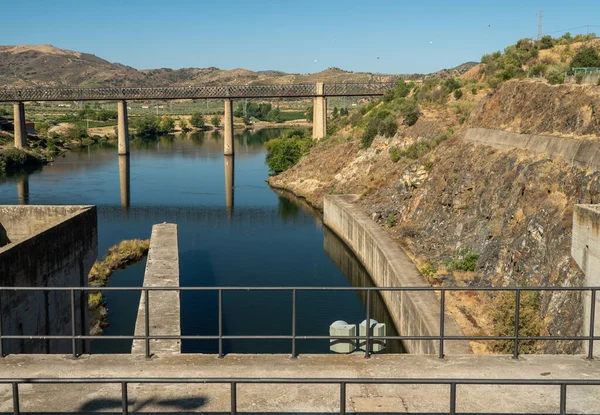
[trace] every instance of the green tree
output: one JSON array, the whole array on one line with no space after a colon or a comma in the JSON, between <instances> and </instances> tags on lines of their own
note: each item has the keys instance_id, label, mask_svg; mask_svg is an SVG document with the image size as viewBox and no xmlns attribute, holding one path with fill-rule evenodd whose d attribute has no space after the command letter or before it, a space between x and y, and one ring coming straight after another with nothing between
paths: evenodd
<instances>
[{"instance_id":1,"label":"green tree","mask_svg":"<svg viewBox=\"0 0 600 415\"><path fill-rule=\"evenodd\" d=\"M415 101L409 100L404 103L400 109L400 113L404 119L404 123L409 126L414 125L418 120L421 114L419 107Z\"/></svg>"},{"instance_id":2,"label":"green tree","mask_svg":"<svg viewBox=\"0 0 600 415\"><path fill-rule=\"evenodd\" d=\"M265 121L274 122L280 122L282 121L281 117L281 113L279 109L280 108L272 108L267 114L265 118L267 120Z\"/></svg>"},{"instance_id":3,"label":"green tree","mask_svg":"<svg viewBox=\"0 0 600 415\"><path fill-rule=\"evenodd\" d=\"M211 119L211 124L216 128L218 128L220 125L221 119L218 115L214 115Z\"/></svg>"},{"instance_id":4,"label":"green tree","mask_svg":"<svg viewBox=\"0 0 600 415\"><path fill-rule=\"evenodd\" d=\"M166 133L173 131L175 127L175 120L171 117L163 117L160 121L159 125L161 132Z\"/></svg>"},{"instance_id":5,"label":"green tree","mask_svg":"<svg viewBox=\"0 0 600 415\"><path fill-rule=\"evenodd\" d=\"M88 136L87 130L86 128L82 126L73 125L69 127L64 131L64 135L67 140L74 141L81 141Z\"/></svg>"},{"instance_id":6,"label":"green tree","mask_svg":"<svg viewBox=\"0 0 600 415\"><path fill-rule=\"evenodd\" d=\"M186 132L190 130L188 121L184 118L181 118L178 123L181 130L181 131Z\"/></svg>"},{"instance_id":7,"label":"green tree","mask_svg":"<svg viewBox=\"0 0 600 415\"><path fill-rule=\"evenodd\" d=\"M571 64L572 67L600 67L600 55L597 50L593 47L589 46L581 46L577 51L573 57Z\"/></svg>"},{"instance_id":8,"label":"green tree","mask_svg":"<svg viewBox=\"0 0 600 415\"><path fill-rule=\"evenodd\" d=\"M333 118L337 118L339 114L338 108L336 107L334 107L332 115L333 115Z\"/></svg>"},{"instance_id":9,"label":"green tree","mask_svg":"<svg viewBox=\"0 0 600 415\"><path fill-rule=\"evenodd\" d=\"M205 128L205 120L203 114L199 112L196 112L192 114L190 121L191 125L197 128L201 129Z\"/></svg>"},{"instance_id":10,"label":"green tree","mask_svg":"<svg viewBox=\"0 0 600 415\"><path fill-rule=\"evenodd\" d=\"M288 132L281 138L273 139L266 142L265 145L267 152L266 159L266 163L271 171L277 173L284 171L295 165L300 160L302 156L306 154L312 145L312 139L306 138L304 130L293 130Z\"/></svg>"},{"instance_id":11,"label":"green tree","mask_svg":"<svg viewBox=\"0 0 600 415\"><path fill-rule=\"evenodd\" d=\"M462 90L460 89L456 89L454 92L454 96L456 100L458 100L462 98L463 94Z\"/></svg>"},{"instance_id":12,"label":"green tree","mask_svg":"<svg viewBox=\"0 0 600 415\"><path fill-rule=\"evenodd\" d=\"M541 38L539 47L543 50L552 48L554 45L554 41L551 35L546 35Z\"/></svg>"},{"instance_id":13,"label":"green tree","mask_svg":"<svg viewBox=\"0 0 600 415\"><path fill-rule=\"evenodd\" d=\"M448 78L444 83L444 87L446 88L449 93L453 92L461 87L461 85L459 81L455 78Z\"/></svg>"},{"instance_id":14,"label":"green tree","mask_svg":"<svg viewBox=\"0 0 600 415\"><path fill-rule=\"evenodd\" d=\"M136 130L136 134L140 136L150 137L158 135L160 131L160 123L159 119L153 116L147 115L147 116L136 118L133 125Z\"/></svg>"}]
</instances>

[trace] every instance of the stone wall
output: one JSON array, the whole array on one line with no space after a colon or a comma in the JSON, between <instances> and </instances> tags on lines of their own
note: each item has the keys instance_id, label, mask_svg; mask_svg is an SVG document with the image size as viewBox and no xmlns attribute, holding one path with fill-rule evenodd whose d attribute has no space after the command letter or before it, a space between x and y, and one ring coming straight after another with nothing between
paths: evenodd
<instances>
[{"instance_id":1,"label":"stone wall","mask_svg":"<svg viewBox=\"0 0 600 415\"><path fill-rule=\"evenodd\" d=\"M95 207L85 206L0 206L0 225L6 244L0 248L0 286L7 287L15 286L36 287L87 286L87 275L97 257L97 216ZM4 335L71 335L71 300L69 292L0 291L0 309L2 313L2 330ZM3 340L4 353L71 353L71 340ZM77 334L88 334L87 310L87 294L75 293L76 323ZM78 342L78 352L85 352L85 342Z\"/></svg>"},{"instance_id":2,"label":"stone wall","mask_svg":"<svg viewBox=\"0 0 600 415\"><path fill-rule=\"evenodd\" d=\"M427 283L409 258L393 239L388 235L359 208L352 203L358 197L351 195L325 195L324 200L324 223L332 230L350 247L369 273L374 283L379 287L426 287ZM382 297L395 324L401 335L410 336L437 336L440 332L440 303L437 296L432 292L403 292L383 291ZM437 354L439 350L439 340L409 340L404 342L405 349L411 354ZM446 352L451 355L472 353L466 341L446 341L444 347ZM445 318L445 335L463 335L452 317L446 313Z\"/></svg>"},{"instance_id":3,"label":"stone wall","mask_svg":"<svg viewBox=\"0 0 600 415\"><path fill-rule=\"evenodd\" d=\"M588 140L579 140L563 137L557 137L514 133L501 130L481 128L469 128L465 135L465 140L472 142L476 144L481 144L502 150L508 150L512 148L519 148L529 150L536 154L545 154L552 157L559 157L571 164L584 169L593 170L600 170L600 142Z\"/></svg>"}]
</instances>

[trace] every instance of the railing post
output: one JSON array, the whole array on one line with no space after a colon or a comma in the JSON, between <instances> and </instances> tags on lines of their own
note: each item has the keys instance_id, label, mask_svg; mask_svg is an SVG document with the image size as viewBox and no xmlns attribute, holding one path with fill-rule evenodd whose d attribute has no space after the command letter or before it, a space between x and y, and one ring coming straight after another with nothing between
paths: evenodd
<instances>
[{"instance_id":1,"label":"railing post","mask_svg":"<svg viewBox=\"0 0 600 415\"><path fill-rule=\"evenodd\" d=\"M455 415L456 413L456 383L451 383L450 386L450 412L449 410L450 415Z\"/></svg>"},{"instance_id":2,"label":"railing post","mask_svg":"<svg viewBox=\"0 0 600 415\"><path fill-rule=\"evenodd\" d=\"M232 415L236 415L237 413L237 399L236 382L231 382L231 413Z\"/></svg>"},{"instance_id":3,"label":"railing post","mask_svg":"<svg viewBox=\"0 0 600 415\"><path fill-rule=\"evenodd\" d=\"M340 413L341 415L345 415L346 413L346 383L341 381L340 386Z\"/></svg>"},{"instance_id":4,"label":"railing post","mask_svg":"<svg viewBox=\"0 0 600 415\"><path fill-rule=\"evenodd\" d=\"M14 382L12 384L13 404L13 411L14 415L19 415L20 413L19 394L18 387L18 383Z\"/></svg>"},{"instance_id":5,"label":"railing post","mask_svg":"<svg viewBox=\"0 0 600 415\"><path fill-rule=\"evenodd\" d=\"M296 321L297 303L296 305L297 297L297 290L293 288L292 293L292 353L291 358L295 359L297 357L296 344Z\"/></svg>"},{"instance_id":6,"label":"railing post","mask_svg":"<svg viewBox=\"0 0 600 415\"><path fill-rule=\"evenodd\" d=\"M218 320L219 328L218 326L219 341L219 345L218 358L224 358L223 347L223 300L222 291L220 288L218 291Z\"/></svg>"},{"instance_id":7,"label":"railing post","mask_svg":"<svg viewBox=\"0 0 600 415\"><path fill-rule=\"evenodd\" d=\"M0 303L0 358L5 358L3 346L3 342L2 333L3 335L2 326L2 318L3 318L1 302ZM1 298L1 294L3 293L0 293L0 300Z\"/></svg>"},{"instance_id":8,"label":"railing post","mask_svg":"<svg viewBox=\"0 0 600 415\"><path fill-rule=\"evenodd\" d=\"M561 384L560 387L560 415L566 415L566 401L567 385L565 384Z\"/></svg>"},{"instance_id":9,"label":"railing post","mask_svg":"<svg viewBox=\"0 0 600 415\"><path fill-rule=\"evenodd\" d=\"M71 337L72 345L71 343L72 351L72 357L77 358L76 342L75 338L76 334L76 318L75 301L75 297L74 290L72 289L70 290L71 312Z\"/></svg>"},{"instance_id":10,"label":"railing post","mask_svg":"<svg viewBox=\"0 0 600 415\"><path fill-rule=\"evenodd\" d=\"M145 355L146 359L150 359L151 355L150 346L150 336L149 301L149 292L147 288L143 289L144 294L145 308Z\"/></svg>"},{"instance_id":11,"label":"railing post","mask_svg":"<svg viewBox=\"0 0 600 415\"><path fill-rule=\"evenodd\" d=\"M588 350L588 359L593 359L594 336L595 314L596 294L596 290L592 288L591 296L590 319L590 330L589 334L590 336ZM1 331L0 334L1 336Z\"/></svg>"},{"instance_id":12,"label":"railing post","mask_svg":"<svg viewBox=\"0 0 600 415\"><path fill-rule=\"evenodd\" d=\"M122 382L122 411L123 415L127 415L128 413L128 395L127 384L126 382Z\"/></svg>"},{"instance_id":13,"label":"railing post","mask_svg":"<svg viewBox=\"0 0 600 415\"><path fill-rule=\"evenodd\" d=\"M445 321L445 290L446 289L442 288L440 294L440 325L439 323L440 328L439 353L438 357L443 360L444 356L444 343Z\"/></svg>"},{"instance_id":14,"label":"railing post","mask_svg":"<svg viewBox=\"0 0 600 415\"><path fill-rule=\"evenodd\" d=\"M365 356L363 356L367 359L370 358L370 338L371 334L370 313L370 308L371 290L367 288L366 310L366 329L365 352Z\"/></svg>"},{"instance_id":15,"label":"railing post","mask_svg":"<svg viewBox=\"0 0 600 415\"><path fill-rule=\"evenodd\" d=\"M520 309L520 298L521 292L520 288L515 290L516 295L515 308L515 316L514 339L514 347L513 358L518 360L519 354L519 331Z\"/></svg>"}]
</instances>

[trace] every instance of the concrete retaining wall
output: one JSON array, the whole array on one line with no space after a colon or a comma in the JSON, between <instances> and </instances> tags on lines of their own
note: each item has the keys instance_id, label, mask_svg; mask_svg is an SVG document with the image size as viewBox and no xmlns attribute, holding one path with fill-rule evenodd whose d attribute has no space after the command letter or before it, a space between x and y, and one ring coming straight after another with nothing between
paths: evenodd
<instances>
[{"instance_id":1,"label":"concrete retaining wall","mask_svg":"<svg viewBox=\"0 0 600 415\"><path fill-rule=\"evenodd\" d=\"M0 206L0 227L4 244L0 249L0 286L40 286L87 286L87 275L97 257L97 221L96 208L88 206ZM1 291L0 296L0 309L2 313L2 334L25 335L71 335L71 311L70 292L15 292ZM15 340L3 340L4 353L71 353L71 341ZM76 304L76 334L88 334L87 307L87 295L75 292ZM78 342L79 352L85 351L83 342Z\"/></svg>"},{"instance_id":2,"label":"concrete retaining wall","mask_svg":"<svg viewBox=\"0 0 600 415\"><path fill-rule=\"evenodd\" d=\"M575 205L574 209L572 239L571 255L585 274L585 285L600 287L600 205ZM585 296L583 305L584 313L584 328L583 335L589 335L590 326L591 298L589 292ZM600 335L600 290L597 294L595 309L595 322L594 326L595 336ZM594 341L594 355L600 355L600 341ZM588 350L588 342L584 342L585 349Z\"/></svg>"},{"instance_id":3,"label":"concrete retaining wall","mask_svg":"<svg viewBox=\"0 0 600 415\"><path fill-rule=\"evenodd\" d=\"M471 128L466 131L465 140L478 144L487 145L502 150L508 150L514 148L520 148L529 150L536 154L545 154L552 157L559 157L571 164L584 169L593 170L600 170L600 142L596 141L577 140L563 137L556 137L513 133L501 130L478 128Z\"/></svg>"},{"instance_id":4,"label":"concrete retaining wall","mask_svg":"<svg viewBox=\"0 0 600 415\"><path fill-rule=\"evenodd\" d=\"M324 223L331 229L350 247L369 273L374 283L379 287L425 287L427 283L412 262L396 242L381 229L359 208L353 204L357 197L353 195L325 195L324 200ZM401 335L437 336L440 332L440 303L434 292L383 292L382 297L397 328ZM407 352L415 354L438 354L439 341L435 340L416 341L417 340L403 342ZM445 346L448 355L472 353L466 341L446 341ZM452 316L445 314L445 335L463 335Z\"/></svg>"},{"instance_id":5,"label":"concrete retaining wall","mask_svg":"<svg viewBox=\"0 0 600 415\"><path fill-rule=\"evenodd\" d=\"M584 74L582 79L581 84L588 84L597 85L600 78L600 73L596 72L597 73ZM577 77L573 75L565 77L565 84L577 84Z\"/></svg>"},{"instance_id":6,"label":"concrete retaining wall","mask_svg":"<svg viewBox=\"0 0 600 415\"><path fill-rule=\"evenodd\" d=\"M179 287L179 264L177 230L177 224L155 224L152 229L151 240L144 278L144 287ZM180 295L178 291L149 291L149 307L150 335L181 335L180 300ZM152 354L164 355L181 353L181 340L151 340L150 345ZM145 314L146 306L143 293L141 297L135 329L135 336L141 336L145 334ZM132 354L145 354L145 341L135 340L132 345Z\"/></svg>"}]
</instances>

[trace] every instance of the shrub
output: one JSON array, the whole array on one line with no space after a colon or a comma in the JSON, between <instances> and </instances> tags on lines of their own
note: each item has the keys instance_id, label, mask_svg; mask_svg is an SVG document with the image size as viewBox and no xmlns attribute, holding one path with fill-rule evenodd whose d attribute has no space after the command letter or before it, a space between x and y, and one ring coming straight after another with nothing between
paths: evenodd
<instances>
[{"instance_id":1,"label":"shrub","mask_svg":"<svg viewBox=\"0 0 600 415\"><path fill-rule=\"evenodd\" d=\"M161 132L159 119L152 116L145 116L135 119L133 125L136 130L136 134L140 136L156 136Z\"/></svg>"},{"instance_id":2,"label":"shrub","mask_svg":"<svg viewBox=\"0 0 600 415\"><path fill-rule=\"evenodd\" d=\"M421 114L419 107L414 101L406 101L400 110L400 114L404 117L404 123L409 126L414 125L418 120Z\"/></svg>"},{"instance_id":3,"label":"shrub","mask_svg":"<svg viewBox=\"0 0 600 415\"><path fill-rule=\"evenodd\" d=\"M205 128L205 120L203 114L199 112L196 112L192 114L190 121L191 125L197 128L201 129Z\"/></svg>"},{"instance_id":4,"label":"shrub","mask_svg":"<svg viewBox=\"0 0 600 415\"><path fill-rule=\"evenodd\" d=\"M187 120L183 118L181 118L178 123L181 130L182 131L184 132L189 131L189 125Z\"/></svg>"},{"instance_id":5,"label":"shrub","mask_svg":"<svg viewBox=\"0 0 600 415\"><path fill-rule=\"evenodd\" d=\"M214 115L211 119L211 124L216 128L218 128L220 125L221 120L219 116L218 115Z\"/></svg>"},{"instance_id":6,"label":"shrub","mask_svg":"<svg viewBox=\"0 0 600 415\"><path fill-rule=\"evenodd\" d=\"M547 66L545 63L541 62L536 62L529 70L529 74L535 76L543 75L546 71L547 70Z\"/></svg>"},{"instance_id":7,"label":"shrub","mask_svg":"<svg viewBox=\"0 0 600 415\"><path fill-rule=\"evenodd\" d=\"M371 118L368 123L366 128L361 137L361 148L369 148L371 145L378 132L379 123L379 119L375 118Z\"/></svg>"},{"instance_id":8,"label":"shrub","mask_svg":"<svg viewBox=\"0 0 600 415\"><path fill-rule=\"evenodd\" d=\"M278 108L272 108L267 114L265 118L267 120L265 121L274 122L282 122L280 109Z\"/></svg>"},{"instance_id":9,"label":"shrub","mask_svg":"<svg viewBox=\"0 0 600 415\"><path fill-rule=\"evenodd\" d=\"M552 48L554 45L554 41L551 35L546 35L542 37L540 41L539 47L541 50L548 49Z\"/></svg>"},{"instance_id":10,"label":"shrub","mask_svg":"<svg viewBox=\"0 0 600 415\"><path fill-rule=\"evenodd\" d=\"M456 100L459 100L461 97L462 99L463 93L461 89L456 89L454 92L454 96Z\"/></svg>"},{"instance_id":11,"label":"shrub","mask_svg":"<svg viewBox=\"0 0 600 415\"><path fill-rule=\"evenodd\" d=\"M397 222L395 217L393 213L391 213L387 216L386 221L386 223L388 228L392 228L392 227L396 226Z\"/></svg>"},{"instance_id":12,"label":"shrub","mask_svg":"<svg viewBox=\"0 0 600 415\"><path fill-rule=\"evenodd\" d=\"M389 138L393 137L396 133L398 129L398 123L396 119L393 115L388 115L382 120L380 120L378 127L378 133L383 136Z\"/></svg>"},{"instance_id":13,"label":"shrub","mask_svg":"<svg viewBox=\"0 0 600 415\"><path fill-rule=\"evenodd\" d=\"M173 131L175 127L175 121L173 118L169 117L163 117L160 121L159 125L160 129L161 132L166 133Z\"/></svg>"},{"instance_id":14,"label":"shrub","mask_svg":"<svg viewBox=\"0 0 600 415\"><path fill-rule=\"evenodd\" d=\"M455 251L451 258L446 261L446 265L449 270L474 271L475 270L476 262L480 255L473 253L471 253L468 248L465 248Z\"/></svg>"},{"instance_id":15,"label":"shrub","mask_svg":"<svg viewBox=\"0 0 600 415\"><path fill-rule=\"evenodd\" d=\"M288 169L296 164L300 160L302 156L306 154L312 145L312 139L305 138L305 131L297 130L293 130L287 133L281 138L273 139L266 142L265 144L267 152L266 159L266 163L271 171L275 173L279 173Z\"/></svg>"},{"instance_id":16,"label":"shrub","mask_svg":"<svg viewBox=\"0 0 600 415\"><path fill-rule=\"evenodd\" d=\"M550 71L546 76L546 78L550 84L554 85L556 84L560 84L564 83L565 78L564 73L554 70L555 71Z\"/></svg>"},{"instance_id":17,"label":"shrub","mask_svg":"<svg viewBox=\"0 0 600 415\"><path fill-rule=\"evenodd\" d=\"M72 125L65 130L63 134L67 140L74 141L80 141L87 137L88 135L87 130L85 127L76 125Z\"/></svg>"},{"instance_id":18,"label":"shrub","mask_svg":"<svg viewBox=\"0 0 600 415\"><path fill-rule=\"evenodd\" d=\"M478 90L477 89L476 87L473 87L471 91L473 95L477 95Z\"/></svg>"},{"instance_id":19,"label":"shrub","mask_svg":"<svg viewBox=\"0 0 600 415\"><path fill-rule=\"evenodd\" d=\"M600 67L600 55L594 47L582 46L577 51L573 57L571 64L572 67Z\"/></svg>"},{"instance_id":20,"label":"shrub","mask_svg":"<svg viewBox=\"0 0 600 415\"><path fill-rule=\"evenodd\" d=\"M42 165L45 161L43 156L20 149L10 148L0 152L0 172L4 173L4 172L30 168Z\"/></svg>"},{"instance_id":21,"label":"shrub","mask_svg":"<svg viewBox=\"0 0 600 415\"><path fill-rule=\"evenodd\" d=\"M394 146L392 146L389 150L391 161L395 163L399 161L402 156L402 152L401 151L398 147Z\"/></svg>"},{"instance_id":22,"label":"shrub","mask_svg":"<svg viewBox=\"0 0 600 415\"><path fill-rule=\"evenodd\" d=\"M383 96L383 101L387 103L387 102L391 102L395 97L395 91L394 89L390 89L385 92Z\"/></svg>"},{"instance_id":23,"label":"shrub","mask_svg":"<svg viewBox=\"0 0 600 415\"><path fill-rule=\"evenodd\" d=\"M575 75L576 82L577 84L581 84L583 80L584 74L580 72Z\"/></svg>"},{"instance_id":24,"label":"shrub","mask_svg":"<svg viewBox=\"0 0 600 415\"><path fill-rule=\"evenodd\" d=\"M461 86L459 81L455 78L449 78L444 82L444 86L447 90L449 94L450 93L454 91L459 89Z\"/></svg>"}]
</instances>

